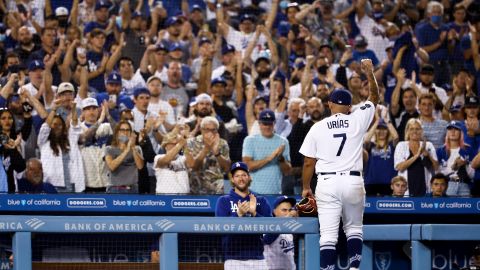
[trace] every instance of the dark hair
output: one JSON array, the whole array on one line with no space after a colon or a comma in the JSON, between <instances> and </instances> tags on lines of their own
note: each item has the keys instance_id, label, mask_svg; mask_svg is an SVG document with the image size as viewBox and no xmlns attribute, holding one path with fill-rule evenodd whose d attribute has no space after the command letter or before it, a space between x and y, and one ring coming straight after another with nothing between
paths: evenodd
<instances>
[{"instance_id":1,"label":"dark hair","mask_svg":"<svg viewBox=\"0 0 480 270\"><path fill-rule=\"evenodd\" d=\"M50 142L50 146L55 156L59 156L60 153L58 148L60 147L63 153L64 152L69 152L70 148L68 137L68 130L65 122L61 116L57 115L55 115L52 121L52 122L56 119L60 119L62 126L62 131L60 135L61 136L56 136L52 129L49 134L48 139Z\"/></svg>"},{"instance_id":2,"label":"dark hair","mask_svg":"<svg viewBox=\"0 0 480 270\"><path fill-rule=\"evenodd\" d=\"M121 61L127 61L131 62L132 66L134 62L133 59L127 56L122 56L118 61L119 64Z\"/></svg>"},{"instance_id":3,"label":"dark hair","mask_svg":"<svg viewBox=\"0 0 480 270\"><path fill-rule=\"evenodd\" d=\"M129 127L132 132L132 127L128 121L122 120L118 122L114 129L113 135L112 138L111 145L116 147L117 145L118 147L118 141L117 137L121 126L122 125L126 124L125 125L129 126Z\"/></svg>"},{"instance_id":4,"label":"dark hair","mask_svg":"<svg viewBox=\"0 0 480 270\"><path fill-rule=\"evenodd\" d=\"M5 59L12 58L19 58L19 56L16 52L10 51L12 52L8 52L5 57Z\"/></svg>"},{"instance_id":5,"label":"dark hair","mask_svg":"<svg viewBox=\"0 0 480 270\"><path fill-rule=\"evenodd\" d=\"M15 120L14 116L12 112L6 108L0 108L0 118L5 113L9 113L13 120L13 122L8 135L11 139L15 140L17 135L16 131ZM0 126L0 132L3 133L3 128L4 127Z\"/></svg>"},{"instance_id":6,"label":"dark hair","mask_svg":"<svg viewBox=\"0 0 480 270\"><path fill-rule=\"evenodd\" d=\"M52 31L56 32L56 29L51 27L47 27L42 29L41 30L41 36L42 36L48 31Z\"/></svg>"},{"instance_id":7,"label":"dark hair","mask_svg":"<svg viewBox=\"0 0 480 270\"><path fill-rule=\"evenodd\" d=\"M430 180L430 184L432 184L435 179L442 179L444 180L446 184L448 184L449 178L445 175L441 173L436 173L438 174L433 175L431 179Z\"/></svg>"}]
</instances>

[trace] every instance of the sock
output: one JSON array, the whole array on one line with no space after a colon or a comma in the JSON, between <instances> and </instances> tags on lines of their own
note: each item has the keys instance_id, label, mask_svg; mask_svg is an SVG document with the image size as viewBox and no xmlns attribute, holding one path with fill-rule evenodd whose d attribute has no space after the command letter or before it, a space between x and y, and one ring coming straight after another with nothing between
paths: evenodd
<instances>
[{"instance_id":1,"label":"sock","mask_svg":"<svg viewBox=\"0 0 480 270\"><path fill-rule=\"evenodd\" d=\"M334 270L335 268L336 255L336 251L335 246L325 246L320 248L320 270Z\"/></svg>"},{"instance_id":2,"label":"sock","mask_svg":"<svg viewBox=\"0 0 480 270\"><path fill-rule=\"evenodd\" d=\"M347 240L347 245L349 261L350 269L352 269L359 268L361 260L362 254L362 245L363 241L361 238L351 237L351 238Z\"/></svg>"}]
</instances>

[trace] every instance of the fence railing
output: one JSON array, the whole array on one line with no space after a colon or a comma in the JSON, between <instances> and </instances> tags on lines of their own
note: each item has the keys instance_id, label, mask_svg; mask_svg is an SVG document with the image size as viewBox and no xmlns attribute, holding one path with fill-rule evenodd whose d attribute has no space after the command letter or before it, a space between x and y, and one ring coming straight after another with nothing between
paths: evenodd
<instances>
[{"instance_id":1,"label":"fence railing","mask_svg":"<svg viewBox=\"0 0 480 270\"><path fill-rule=\"evenodd\" d=\"M159 234L159 247L160 261L158 269L165 270L179 270L178 238L179 234L239 234L282 233L299 234L304 235L302 239L304 264L301 268L309 270L318 270L320 265L319 248L318 220L314 218L220 218L208 217L112 217L50 216L0 216L0 233L13 233L14 270L32 270L32 234L53 233L84 234L100 234L119 233L140 234L144 233ZM432 268L432 256L429 242L437 241L473 241L480 240L480 225L404 224L402 225L364 225L364 245L361 269L374 269L374 257L371 243L378 241L410 241L412 253L411 270L423 270Z\"/></svg>"}]
</instances>

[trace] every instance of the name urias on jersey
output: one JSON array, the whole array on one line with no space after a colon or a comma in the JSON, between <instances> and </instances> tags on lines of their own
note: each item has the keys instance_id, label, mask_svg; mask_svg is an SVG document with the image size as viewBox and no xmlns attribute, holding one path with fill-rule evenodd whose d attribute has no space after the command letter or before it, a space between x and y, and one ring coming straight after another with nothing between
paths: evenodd
<instances>
[{"instance_id":1,"label":"name urias on jersey","mask_svg":"<svg viewBox=\"0 0 480 270\"><path fill-rule=\"evenodd\" d=\"M348 128L349 126L349 120L345 119L338 119L336 120L332 120L334 121L327 122L327 125L328 129L341 128Z\"/></svg>"}]
</instances>

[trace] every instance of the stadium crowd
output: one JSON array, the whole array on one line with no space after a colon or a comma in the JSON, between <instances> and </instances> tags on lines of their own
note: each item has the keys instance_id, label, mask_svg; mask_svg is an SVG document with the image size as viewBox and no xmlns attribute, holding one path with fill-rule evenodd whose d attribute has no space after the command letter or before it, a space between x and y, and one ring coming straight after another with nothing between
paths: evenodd
<instances>
[{"instance_id":1,"label":"stadium crowd","mask_svg":"<svg viewBox=\"0 0 480 270\"><path fill-rule=\"evenodd\" d=\"M364 172L367 195L426 196L480 196L480 99L480 1L345 0L290 1L284 0L166 0L140 1L74 0L70 9L50 0L0 0L0 69L0 149L3 168L0 172L0 192L85 192L183 194L223 194L229 191L229 171L232 163L243 160L249 167L253 179L251 189L260 194L292 194L300 192L303 157L298 151L309 129L317 122L330 115L328 107L329 93L336 88L346 88L354 96L352 110L361 109L368 96L368 83L360 65L360 59L372 59L382 99L374 121L364 141ZM341 143L332 137L332 144Z\"/></svg>"}]
</instances>

